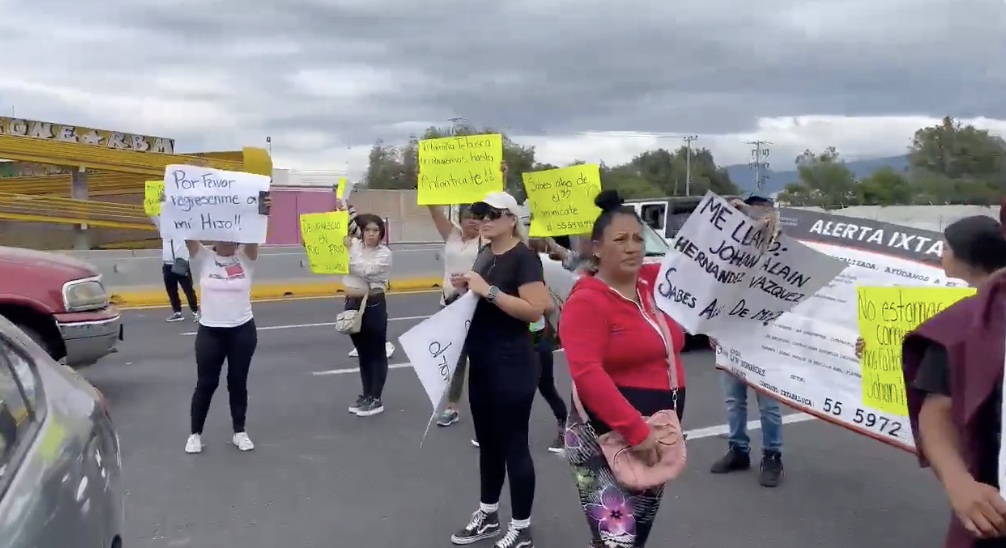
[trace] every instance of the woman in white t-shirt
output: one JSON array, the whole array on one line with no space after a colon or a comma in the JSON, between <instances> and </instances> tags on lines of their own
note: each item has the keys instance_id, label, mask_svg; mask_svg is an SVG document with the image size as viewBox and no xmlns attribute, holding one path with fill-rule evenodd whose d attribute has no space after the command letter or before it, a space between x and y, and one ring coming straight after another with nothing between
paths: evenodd
<instances>
[{"instance_id":1,"label":"woman in white t-shirt","mask_svg":"<svg viewBox=\"0 0 1006 548\"><path fill-rule=\"evenodd\" d=\"M258 256L258 244L239 244L231 242L217 242L211 246L204 246L201 242L189 240L186 245L198 275L202 301L195 347L197 370L197 382L191 402L191 433L185 447L186 454L200 453L203 448L201 437L213 395L218 386L225 361L227 362L227 383L233 431L232 443L241 451L249 451L255 448L245 429L248 398L247 383L251 363L257 344L257 330L253 317L250 294L255 261ZM271 199L266 197L267 206L271 205Z\"/></svg>"},{"instance_id":2,"label":"woman in white t-shirt","mask_svg":"<svg viewBox=\"0 0 1006 548\"><path fill-rule=\"evenodd\" d=\"M438 231L444 240L445 244L443 255L445 267L444 271L443 292L441 298L441 307L445 307L460 296L458 290L454 288L450 280L451 275L463 274L470 271L479 253L481 221L474 217L467 206L459 206L460 225L453 223L440 206L429 206L431 216ZM455 370L449 389L447 406L437 421L438 426L447 427L459 421L457 407L463 392L466 374L467 354L463 351Z\"/></svg>"}]
</instances>

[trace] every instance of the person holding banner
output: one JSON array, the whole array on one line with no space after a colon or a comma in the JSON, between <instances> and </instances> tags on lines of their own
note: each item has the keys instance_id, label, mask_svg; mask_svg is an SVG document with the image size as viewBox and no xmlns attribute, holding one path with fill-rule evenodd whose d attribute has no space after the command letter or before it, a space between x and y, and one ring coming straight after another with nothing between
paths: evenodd
<instances>
[{"instance_id":1,"label":"person holding banner","mask_svg":"<svg viewBox=\"0 0 1006 548\"><path fill-rule=\"evenodd\" d=\"M533 548L533 540L529 528L535 489L535 470L528 443L529 421L540 374L528 325L538 319L554 306L543 280L543 267L538 255L525 245L527 236L520 218L522 209L511 195L504 192L493 192L472 206L472 214L483 220L482 235L490 242L480 253L471 271L450 279L455 288L469 290L479 297L466 340L470 363L469 399L476 436L479 443L480 505L466 525L451 536L453 544L465 545L498 535L501 529L498 513L499 500L505 479L509 476L513 516L506 534L494 544L494 548Z\"/></svg>"},{"instance_id":2,"label":"person holding banner","mask_svg":"<svg viewBox=\"0 0 1006 548\"><path fill-rule=\"evenodd\" d=\"M441 206L429 206L431 216L438 231L445 243L443 254L445 271L443 287L440 303L441 307L446 307L462 295L451 283L451 276L463 274L471 270L479 253L481 241L480 237L481 223L472 213L470 207L459 207L460 226L453 223L447 216ZM457 407L463 392L467 366L467 354L463 351L455 369L448 392L448 401L443 412L436 422L439 427L449 427L460 419Z\"/></svg>"},{"instance_id":3,"label":"person holding banner","mask_svg":"<svg viewBox=\"0 0 1006 548\"><path fill-rule=\"evenodd\" d=\"M1003 498L1005 462L1001 441L1003 426L1003 386L1006 321L1006 244L999 221L982 216L960 219L945 229L942 261L946 277L961 279L979 290L976 295L959 301L926 321L905 337L902 349L902 361L908 411L920 463L932 467L948 497L953 515L944 546L948 548L1006 547L1006 502ZM863 344L859 341L856 352L861 354Z\"/></svg>"},{"instance_id":4,"label":"person holding banner","mask_svg":"<svg viewBox=\"0 0 1006 548\"><path fill-rule=\"evenodd\" d=\"M554 370L554 357L553 353L559 346L558 334L555 327L558 323L558 309L557 298L550 289L550 294L557 307L548 317L544 316L530 325L535 352L540 365L541 372L538 387L538 391L546 401L556 419L558 427L558 434L548 448L551 453L564 453L564 437L567 408L555 385ZM550 239L533 238L529 242L529 246L538 253L547 253Z\"/></svg>"},{"instance_id":5,"label":"person holding banner","mask_svg":"<svg viewBox=\"0 0 1006 548\"><path fill-rule=\"evenodd\" d=\"M346 236L345 243L349 253L349 274L342 278L347 294L345 310L358 310L362 317L360 332L349 335L359 355L360 371L363 392L349 408L349 412L361 417L377 415L384 412L382 396L389 369L386 347L387 339L388 313L385 293L388 287L393 253L384 243L386 228L383 219L374 214L357 214L354 223L359 229L359 237L350 234Z\"/></svg>"},{"instance_id":6,"label":"person holding banner","mask_svg":"<svg viewBox=\"0 0 1006 548\"><path fill-rule=\"evenodd\" d=\"M257 345L257 330L252 311L251 296L253 265L258 256L259 246L253 243L217 242L208 248L197 240L185 240L189 255L198 268L203 301L195 343L195 354L197 369L197 381L191 402L191 432L184 450L190 454L200 453L203 448L201 437L213 395L218 386L224 363L227 362L227 383L233 432L232 442L240 451L251 451L255 446L245 430L248 399L247 382L251 364ZM267 212L271 206L271 197L267 193L262 199Z\"/></svg>"},{"instance_id":7,"label":"person holding banner","mask_svg":"<svg viewBox=\"0 0 1006 548\"><path fill-rule=\"evenodd\" d=\"M726 454L711 465L710 472L714 474L722 474L751 469L750 440L747 431L748 386L739 378L721 369L718 373L725 398L729 431L727 435L728 447ZM777 487L781 481L783 470L781 455L782 449L782 411L778 401L758 391L755 391L761 423L762 445L762 459L760 464L759 483L765 487ZM775 211L771 200L753 194L745 200L733 199L731 204L752 218L759 219L774 215ZM710 344L715 347L716 342L711 339Z\"/></svg>"},{"instance_id":8,"label":"person holding banner","mask_svg":"<svg viewBox=\"0 0 1006 548\"><path fill-rule=\"evenodd\" d=\"M660 265L643 266L644 242L642 223L633 208L624 206L616 191L605 190L594 199L602 212L593 225L592 273L585 274L573 288L563 308L559 330L573 382L573 409L570 413L565 434L565 454L570 463L592 539L591 548L610 546L637 548L645 546L661 502L663 483L639 491L621 486L600 446L599 437L614 431L621 436L635 458L652 467L663 455L646 418L668 410L679 419L683 416L685 400L684 373L679 354L684 345L684 331L656 306L653 296L654 284Z\"/></svg>"},{"instance_id":9,"label":"person holding banner","mask_svg":"<svg viewBox=\"0 0 1006 548\"><path fill-rule=\"evenodd\" d=\"M362 234L356 221L357 213L355 207L348 204L345 197L337 202L336 207L336 211L348 211L349 223L347 231L349 235L359 238ZM387 341L385 347L386 356L390 359L394 354L396 347L391 341ZM356 347L348 353L348 357L359 358L359 352Z\"/></svg>"}]
</instances>

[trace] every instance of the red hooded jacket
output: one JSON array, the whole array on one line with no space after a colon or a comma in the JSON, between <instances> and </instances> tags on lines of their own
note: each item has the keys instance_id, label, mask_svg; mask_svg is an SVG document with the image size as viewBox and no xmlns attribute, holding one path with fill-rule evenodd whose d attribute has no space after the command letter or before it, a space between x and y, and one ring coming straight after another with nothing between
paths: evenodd
<instances>
[{"instance_id":1,"label":"red hooded jacket","mask_svg":"<svg viewBox=\"0 0 1006 548\"><path fill-rule=\"evenodd\" d=\"M641 413L625 396L628 392L651 391L665 393L670 392L670 384L665 342L653 318L663 312L648 305L660 264L644 265L640 272L637 289L642 298L642 308L593 276L585 275L576 283L563 307L559 330L569 368L581 402L590 414L623 436L628 443L634 445L644 440L650 432ZM679 388L684 387L684 373L679 354L684 344L684 333L678 324L665 315L672 339Z\"/></svg>"}]
</instances>

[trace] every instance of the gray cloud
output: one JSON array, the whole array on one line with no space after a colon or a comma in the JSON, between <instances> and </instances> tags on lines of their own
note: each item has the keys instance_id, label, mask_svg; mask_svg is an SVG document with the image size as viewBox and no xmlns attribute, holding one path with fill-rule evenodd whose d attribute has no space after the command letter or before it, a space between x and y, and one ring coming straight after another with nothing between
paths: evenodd
<instances>
[{"instance_id":1,"label":"gray cloud","mask_svg":"<svg viewBox=\"0 0 1006 548\"><path fill-rule=\"evenodd\" d=\"M590 130L718 134L751 131L758 118L822 114L853 116L944 115L1006 117L1001 91L1006 83L1006 4L991 0L708 0L698 3L628 0L612 3L555 0L483 2L440 0L406 2L398 0L180 1L158 4L114 0L88 5L60 0L32 3L1 0L0 49L19 55L0 77L0 104L14 102L22 116L177 137L181 148L231 149L273 136L278 150L304 133L318 151L406 138L410 127L457 117L522 133L561 135Z\"/></svg>"}]
</instances>

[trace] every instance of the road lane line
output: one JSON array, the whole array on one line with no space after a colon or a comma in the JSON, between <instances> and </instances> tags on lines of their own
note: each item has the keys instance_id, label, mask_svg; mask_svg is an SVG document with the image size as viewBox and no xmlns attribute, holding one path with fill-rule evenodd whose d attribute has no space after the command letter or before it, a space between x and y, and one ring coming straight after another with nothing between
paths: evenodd
<instances>
[{"instance_id":1,"label":"road lane line","mask_svg":"<svg viewBox=\"0 0 1006 548\"><path fill-rule=\"evenodd\" d=\"M723 424L714 426L693 429L686 431L689 440L717 437L729 433L729 425ZM815 416L798 412L781 416L782 424L788 424L804 422L816 420ZM347 368L343 369L337 369L312 372L312 375L317 376L339 375L359 372L359 368ZM752 420L747 423L747 430L757 430L761 429L761 420ZM411 362L390 364L388 369L402 369L411 367Z\"/></svg>"},{"instance_id":2,"label":"road lane line","mask_svg":"<svg viewBox=\"0 0 1006 548\"><path fill-rule=\"evenodd\" d=\"M306 328L319 327L334 326L336 322L323 322L319 323L295 324L260 327L257 327L257 331L272 331L290 329ZM389 318L388 322L397 321L410 321L428 319L429 315L413 316ZM179 335L186 336L192 336L196 335L196 331L184 332Z\"/></svg>"},{"instance_id":3,"label":"road lane line","mask_svg":"<svg viewBox=\"0 0 1006 548\"><path fill-rule=\"evenodd\" d=\"M253 299L252 304L267 303L294 302L313 300L340 299L345 298L344 294L337 295L315 296L292 296L264 299ZM388 297L405 295L426 294L439 294L442 290L435 288L430 289L412 290L392 290L385 293ZM142 306L116 305L116 308L121 311L148 310L157 309L166 309L170 308L170 304L164 304L162 305L146 305Z\"/></svg>"}]
</instances>

